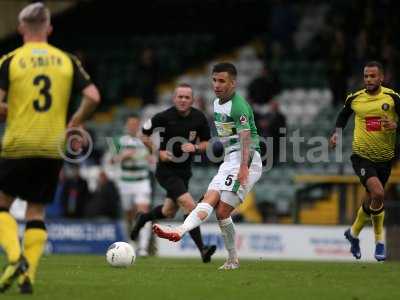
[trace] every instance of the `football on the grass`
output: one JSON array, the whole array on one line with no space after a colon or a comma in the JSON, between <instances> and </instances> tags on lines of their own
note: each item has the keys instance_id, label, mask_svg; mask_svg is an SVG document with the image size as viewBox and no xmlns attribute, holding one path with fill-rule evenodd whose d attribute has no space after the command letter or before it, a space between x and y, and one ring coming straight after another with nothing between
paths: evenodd
<instances>
[{"instance_id":1,"label":"football on the grass","mask_svg":"<svg viewBox=\"0 0 400 300\"><path fill-rule=\"evenodd\" d=\"M106 259L109 264L114 267L127 267L133 265L135 261L136 256L134 248L129 244L125 242L116 242L112 244L111 244L107 250L106 255Z\"/></svg>"}]
</instances>

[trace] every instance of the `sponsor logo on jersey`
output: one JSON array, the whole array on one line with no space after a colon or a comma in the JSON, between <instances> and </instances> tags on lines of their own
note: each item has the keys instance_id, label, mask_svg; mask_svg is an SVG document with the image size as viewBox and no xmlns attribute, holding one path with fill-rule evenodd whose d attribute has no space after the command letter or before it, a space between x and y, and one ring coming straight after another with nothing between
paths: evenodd
<instances>
[{"instance_id":1,"label":"sponsor logo on jersey","mask_svg":"<svg viewBox=\"0 0 400 300\"><path fill-rule=\"evenodd\" d=\"M195 140L197 135L197 131L190 131L189 136L189 141L191 142Z\"/></svg>"},{"instance_id":2,"label":"sponsor logo on jersey","mask_svg":"<svg viewBox=\"0 0 400 300\"><path fill-rule=\"evenodd\" d=\"M381 131L381 117L375 116L368 116L370 117L365 117L366 130L369 132L374 131Z\"/></svg>"}]
</instances>

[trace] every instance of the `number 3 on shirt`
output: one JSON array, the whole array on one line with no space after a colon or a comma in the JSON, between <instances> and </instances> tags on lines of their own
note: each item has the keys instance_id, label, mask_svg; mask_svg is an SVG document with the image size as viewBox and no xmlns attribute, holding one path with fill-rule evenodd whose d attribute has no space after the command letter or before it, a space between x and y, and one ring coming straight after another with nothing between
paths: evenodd
<instances>
[{"instance_id":1,"label":"number 3 on shirt","mask_svg":"<svg viewBox=\"0 0 400 300\"><path fill-rule=\"evenodd\" d=\"M33 102L33 106L36 111L41 112L45 112L49 110L51 106L52 102L52 97L50 93L51 83L51 79L47 76L42 74L35 77L33 81L33 85L41 87L39 91L40 95L44 97L44 102L41 103L40 99L35 99Z\"/></svg>"}]
</instances>

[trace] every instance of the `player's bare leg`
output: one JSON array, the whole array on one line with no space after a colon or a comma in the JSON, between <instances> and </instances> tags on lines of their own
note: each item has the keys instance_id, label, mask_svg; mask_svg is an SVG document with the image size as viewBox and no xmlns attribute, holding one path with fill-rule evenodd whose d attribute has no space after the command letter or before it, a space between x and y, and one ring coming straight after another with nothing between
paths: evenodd
<instances>
[{"instance_id":1,"label":"player's bare leg","mask_svg":"<svg viewBox=\"0 0 400 300\"><path fill-rule=\"evenodd\" d=\"M148 256L148 251L150 242L151 234L151 222L147 222L143 227L139 234L138 249L138 255L143 257L144 256ZM149 212L150 208L149 204L145 203L138 203L136 209L137 207L138 214L144 214Z\"/></svg>"},{"instance_id":2,"label":"player's bare leg","mask_svg":"<svg viewBox=\"0 0 400 300\"><path fill-rule=\"evenodd\" d=\"M133 222L137 213L136 209L134 206L127 210L125 212L125 219L127 223L127 227L129 231L130 230Z\"/></svg>"},{"instance_id":3,"label":"player's bare leg","mask_svg":"<svg viewBox=\"0 0 400 300\"><path fill-rule=\"evenodd\" d=\"M133 195L128 193L122 193L120 192L121 196L120 194L122 205L122 210L124 223L125 231L128 235L129 234L132 227L133 221L134 220L137 213L135 205L132 203Z\"/></svg>"},{"instance_id":4,"label":"player's bare leg","mask_svg":"<svg viewBox=\"0 0 400 300\"><path fill-rule=\"evenodd\" d=\"M176 214L179 209L179 207L172 199L168 198L166 198L162 207L161 211L164 217L165 216L167 218L174 218Z\"/></svg>"}]
</instances>

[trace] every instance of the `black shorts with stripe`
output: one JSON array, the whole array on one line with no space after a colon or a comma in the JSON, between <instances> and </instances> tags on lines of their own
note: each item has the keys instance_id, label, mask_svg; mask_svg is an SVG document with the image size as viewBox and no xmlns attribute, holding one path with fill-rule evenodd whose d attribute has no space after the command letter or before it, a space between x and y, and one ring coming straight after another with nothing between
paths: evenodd
<instances>
[{"instance_id":1,"label":"black shorts with stripe","mask_svg":"<svg viewBox=\"0 0 400 300\"><path fill-rule=\"evenodd\" d=\"M0 158L0 191L8 195L22 199L29 202L46 204L52 202L59 178L59 174L63 164L63 160L59 159L43 158L28 158L14 159Z\"/></svg>"},{"instance_id":2,"label":"black shorts with stripe","mask_svg":"<svg viewBox=\"0 0 400 300\"><path fill-rule=\"evenodd\" d=\"M352 154L351 159L353 167L355 172L359 178L361 183L367 188L366 183L369 178L373 177L377 177L380 181L384 188L390 176L392 167L392 161L378 162L374 162L356 154Z\"/></svg>"}]
</instances>

